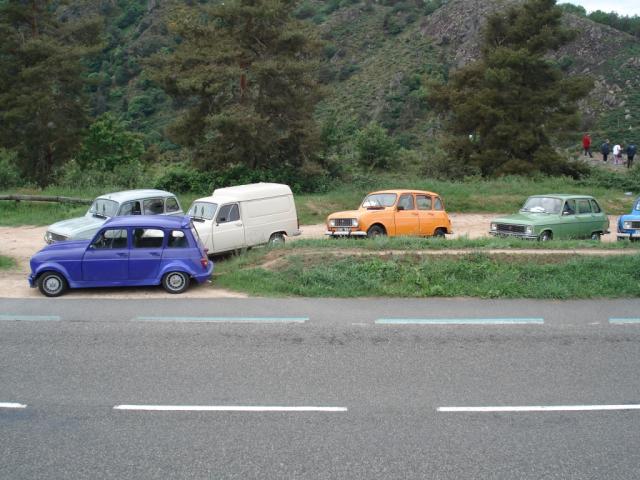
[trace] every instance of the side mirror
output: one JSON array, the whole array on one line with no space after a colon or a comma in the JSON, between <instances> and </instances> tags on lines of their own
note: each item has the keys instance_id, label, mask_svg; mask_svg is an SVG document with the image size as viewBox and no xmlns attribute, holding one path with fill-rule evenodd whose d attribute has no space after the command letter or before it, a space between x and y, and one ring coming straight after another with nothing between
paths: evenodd
<instances>
[{"instance_id":1,"label":"side mirror","mask_svg":"<svg viewBox=\"0 0 640 480\"><path fill-rule=\"evenodd\" d=\"M400 205L397 206L397 211L403 211L405 210L404 206Z\"/></svg>"}]
</instances>

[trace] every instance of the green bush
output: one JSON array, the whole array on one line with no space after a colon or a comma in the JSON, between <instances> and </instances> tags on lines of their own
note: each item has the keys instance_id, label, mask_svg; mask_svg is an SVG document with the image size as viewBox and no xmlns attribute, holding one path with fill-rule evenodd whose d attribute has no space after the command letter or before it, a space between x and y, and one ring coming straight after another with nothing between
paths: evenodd
<instances>
[{"instance_id":1,"label":"green bush","mask_svg":"<svg viewBox=\"0 0 640 480\"><path fill-rule=\"evenodd\" d=\"M62 185L71 186L106 186L132 188L141 185L144 180L144 170L141 160L145 150L144 144L139 135L127 130L127 124L108 113L101 116L90 126L88 134L84 139L78 156L63 167L59 175L59 181Z\"/></svg>"},{"instance_id":2,"label":"green bush","mask_svg":"<svg viewBox=\"0 0 640 480\"><path fill-rule=\"evenodd\" d=\"M383 169L389 167L395 155L398 150L398 146L392 137L390 137L385 129L373 121L356 134L355 145L358 161L363 167L374 169Z\"/></svg>"},{"instance_id":3,"label":"green bush","mask_svg":"<svg viewBox=\"0 0 640 480\"><path fill-rule=\"evenodd\" d=\"M190 192L204 195L213 192L213 179L209 177L206 173L200 172L189 166L182 164L177 164L168 168L154 183L154 188L180 193Z\"/></svg>"},{"instance_id":4,"label":"green bush","mask_svg":"<svg viewBox=\"0 0 640 480\"><path fill-rule=\"evenodd\" d=\"M13 151L2 148L0 148L0 189L5 189L20 186L23 182L17 163L17 154Z\"/></svg>"}]
</instances>

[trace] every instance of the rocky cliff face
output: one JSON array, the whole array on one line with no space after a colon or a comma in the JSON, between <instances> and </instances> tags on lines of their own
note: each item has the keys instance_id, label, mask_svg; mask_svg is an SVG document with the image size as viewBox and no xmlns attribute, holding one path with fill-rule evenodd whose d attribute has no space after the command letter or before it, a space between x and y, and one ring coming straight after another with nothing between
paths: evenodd
<instances>
[{"instance_id":1,"label":"rocky cliff face","mask_svg":"<svg viewBox=\"0 0 640 480\"><path fill-rule=\"evenodd\" d=\"M636 119L640 119L640 99L636 96L640 83L640 43L635 37L588 19L565 13L563 20L566 25L576 32L576 39L550 55L571 75L590 75L594 80L594 87L588 99L582 103L585 128L596 126L603 115L611 115L618 127L637 130L640 126ZM477 59L480 53L479 46L483 26L488 15L516 2L515 0L451 0L432 14L422 19L420 25L420 33L429 38L445 52L443 58L454 69Z\"/></svg>"}]
</instances>

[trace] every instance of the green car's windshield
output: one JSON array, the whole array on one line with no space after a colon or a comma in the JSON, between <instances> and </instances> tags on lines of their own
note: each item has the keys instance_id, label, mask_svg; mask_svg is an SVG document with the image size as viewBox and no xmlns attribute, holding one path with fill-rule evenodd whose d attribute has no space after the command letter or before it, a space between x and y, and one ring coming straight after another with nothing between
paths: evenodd
<instances>
[{"instance_id":1,"label":"green car's windshield","mask_svg":"<svg viewBox=\"0 0 640 480\"><path fill-rule=\"evenodd\" d=\"M381 193L377 194L371 194L366 197L363 201L361 206L364 208L382 208L389 207L393 206L396 200L397 195L392 193Z\"/></svg>"},{"instance_id":2,"label":"green car's windshield","mask_svg":"<svg viewBox=\"0 0 640 480\"><path fill-rule=\"evenodd\" d=\"M559 214L562 206L562 200L551 197L529 197L521 209L521 211L525 212L538 213Z\"/></svg>"},{"instance_id":3,"label":"green car's windshield","mask_svg":"<svg viewBox=\"0 0 640 480\"><path fill-rule=\"evenodd\" d=\"M88 212L89 215L105 218L111 217L115 216L119 206L118 202L112 200L104 199L96 199L93 203Z\"/></svg>"}]
</instances>

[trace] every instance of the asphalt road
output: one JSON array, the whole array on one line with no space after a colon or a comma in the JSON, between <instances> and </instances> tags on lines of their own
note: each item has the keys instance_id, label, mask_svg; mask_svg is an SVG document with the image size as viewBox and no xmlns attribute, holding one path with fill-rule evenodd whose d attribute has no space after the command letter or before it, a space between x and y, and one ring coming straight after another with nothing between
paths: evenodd
<instances>
[{"instance_id":1,"label":"asphalt road","mask_svg":"<svg viewBox=\"0 0 640 480\"><path fill-rule=\"evenodd\" d=\"M355 300L264 299L81 300L80 299L0 300L0 479L210 479L290 478L363 479L629 479L640 478L640 300L550 302L521 301L361 299ZM448 407L506 407L538 407L527 411L446 411ZM247 407L311 408L316 411L246 411ZM557 407L561 411L546 411L540 407ZM185 411L163 411L169 407Z\"/></svg>"}]
</instances>

